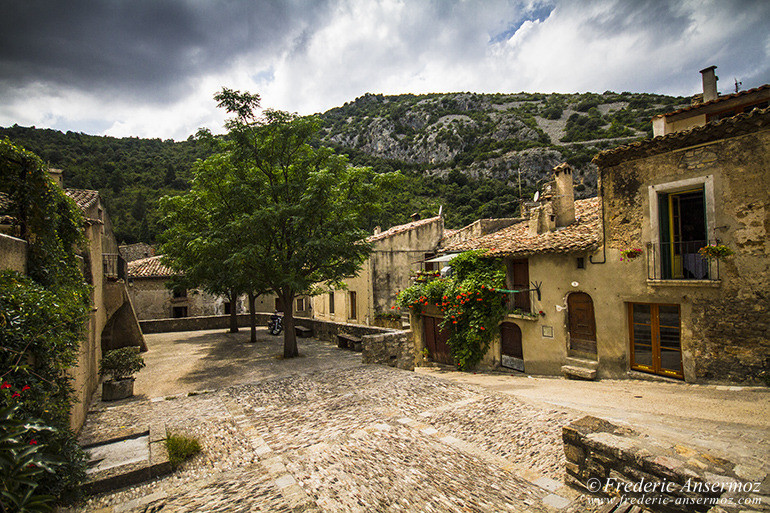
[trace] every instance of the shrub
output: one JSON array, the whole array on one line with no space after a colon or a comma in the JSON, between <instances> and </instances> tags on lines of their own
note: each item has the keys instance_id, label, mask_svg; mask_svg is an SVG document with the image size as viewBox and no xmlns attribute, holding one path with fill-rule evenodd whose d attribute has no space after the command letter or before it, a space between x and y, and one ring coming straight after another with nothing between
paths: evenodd
<instances>
[{"instance_id":1,"label":"shrub","mask_svg":"<svg viewBox=\"0 0 770 513\"><path fill-rule=\"evenodd\" d=\"M171 465L175 471L183 462L197 454L203 449L200 442L195 438L180 434L168 434L166 441L166 445L168 452Z\"/></svg>"},{"instance_id":2,"label":"shrub","mask_svg":"<svg viewBox=\"0 0 770 513\"><path fill-rule=\"evenodd\" d=\"M127 347L108 351L102 359L100 365L99 375L109 375L111 379L116 381L130 378L145 366L143 359L139 354L138 348L134 347Z\"/></svg>"}]
</instances>

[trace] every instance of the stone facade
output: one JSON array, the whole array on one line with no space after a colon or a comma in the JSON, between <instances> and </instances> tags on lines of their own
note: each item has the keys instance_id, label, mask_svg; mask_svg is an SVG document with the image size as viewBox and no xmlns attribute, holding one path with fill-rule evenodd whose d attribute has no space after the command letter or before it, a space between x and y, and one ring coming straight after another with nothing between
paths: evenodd
<instances>
[{"instance_id":1,"label":"stone facade","mask_svg":"<svg viewBox=\"0 0 770 513\"><path fill-rule=\"evenodd\" d=\"M770 196L766 185L770 180L770 112L766 109L693 130L685 134L671 134L669 146L638 155L632 147L626 160L623 151L613 150L597 157L604 192L607 250L610 255L629 248L644 248L646 257L628 263L622 286L616 293L619 302L680 305L681 313L681 339L684 376L687 381L734 382L760 383L770 375ZM732 248L734 255L711 263L707 279L669 280L655 274L661 265L656 259L661 253L657 248L664 230L657 210L661 194L693 187L704 191L707 238L710 243L718 242Z\"/></svg>"},{"instance_id":2,"label":"stone facade","mask_svg":"<svg viewBox=\"0 0 770 513\"><path fill-rule=\"evenodd\" d=\"M330 294L319 294L312 299L312 316L317 319L356 324L375 325L377 314L390 312L398 293L410 285L410 275L423 268L422 261L437 250L444 231L443 217L439 216L402 225L396 226L384 232L376 233L367 239L374 244L373 251L357 275L344 281L345 287ZM333 312L329 303L334 302Z\"/></svg>"}]
</instances>

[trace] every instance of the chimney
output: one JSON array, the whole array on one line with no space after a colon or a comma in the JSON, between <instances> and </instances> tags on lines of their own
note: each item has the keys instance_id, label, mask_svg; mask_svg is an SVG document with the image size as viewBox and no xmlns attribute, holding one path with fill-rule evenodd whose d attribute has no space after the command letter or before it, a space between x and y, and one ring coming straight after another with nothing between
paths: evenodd
<instances>
[{"instance_id":1,"label":"chimney","mask_svg":"<svg viewBox=\"0 0 770 513\"><path fill-rule=\"evenodd\" d=\"M563 227L571 224L575 222L575 212L572 168L568 163L563 163L553 168L554 176L554 184L553 197L551 201L555 218L555 227Z\"/></svg>"},{"instance_id":2,"label":"chimney","mask_svg":"<svg viewBox=\"0 0 770 513\"><path fill-rule=\"evenodd\" d=\"M410 215L412 222L419 221L421 217L419 213L417 213L417 212Z\"/></svg>"},{"instance_id":3,"label":"chimney","mask_svg":"<svg viewBox=\"0 0 770 513\"><path fill-rule=\"evenodd\" d=\"M63 171L60 169L49 168L48 171L49 175L57 185L61 188L63 188Z\"/></svg>"},{"instance_id":4,"label":"chimney","mask_svg":"<svg viewBox=\"0 0 770 513\"><path fill-rule=\"evenodd\" d=\"M376 226L374 229L373 235L378 235L382 232L381 227L382 226Z\"/></svg>"},{"instance_id":5,"label":"chimney","mask_svg":"<svg viewBox=\"0 0 770 513\"><path fill-rule=\"evenodd\" d=\"M718 95L717 88L717 83L718 77L716 76L714 71L718 66L711 66L699 71L702 75L703 91L703 103L717 99Z\"/></svg>"}]
</instances>

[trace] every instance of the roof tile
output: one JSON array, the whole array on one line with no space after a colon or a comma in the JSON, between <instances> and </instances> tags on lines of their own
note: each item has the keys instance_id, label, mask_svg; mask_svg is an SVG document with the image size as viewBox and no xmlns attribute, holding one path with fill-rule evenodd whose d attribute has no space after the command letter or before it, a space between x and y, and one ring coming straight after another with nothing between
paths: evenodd
<instances>
[{"instance_id":1,"label":"roof tile","mask_svg":"<svg viewBox=\"0 0 770 513\"><path fill-rule=\"evenodd\" d=\"M415 221L405 224L392 227L385 231L378 234L367 237L366 242L373 242L397 235L430 223L441 219L441 216L436 216L434 217Z\"/></svg>"},{"instance_id":2,"label":"roof tile","mask_svg":"<svg viewBox=\"0 0 770 513\"><path fill-rule=\"evenodd\" d=\"M598 197L575 201L576 222L568 226L533 236L529 232L529 222L523 221L490 234L461 242L443 249L448 252L487 249L490 256L526 256L545 253L568 253L595 249L601 241L601 228L600 203Z\"/></svg>"},{"instance_id":3,"label":"roof tile","mask_svg":"<svg viewBox=\"0 0 770 513\"><path fill-rule=\"evenodd\" d=\"M162 255L158 255L151 257L132 261L127 264L129 277L134 278L170 278L178 274L161 262Z\"/></svg>"}]
</instances>

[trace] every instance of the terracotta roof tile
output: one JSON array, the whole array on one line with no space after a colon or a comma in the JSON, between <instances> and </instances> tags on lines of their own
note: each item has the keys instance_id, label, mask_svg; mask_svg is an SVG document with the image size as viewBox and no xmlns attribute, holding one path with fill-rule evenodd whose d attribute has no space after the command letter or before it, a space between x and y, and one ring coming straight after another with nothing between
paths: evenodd
<instances>
[{"instance_id":1,"label":"terracotta roof tile","mask_svg":"<svg viewBox=\"0 0 770 513\"><path fill-rule=\"evenodd\" d=\"M770 84L764 84L764 85L744 91L742 91L722 96L710 101L684 107L674 111L654 116L656 118L670 116L694 110L743 96L756 93L770 88Z\"/></svg>"},{"instance_id":2,"label":"terracotta roof tile","mask_svg":"<svg viewBox=\"0 0 770 513\"><path fill-rule=\"evenodd\" d=\"M401 225L394 226L379 234L367 237L366 242L374 242L403 233L421 226L426 225L441 219L440 215L435 217L428 218Z\"/></svg>"},{"instance_id":3,"label":"terracotta roof tile","mask_svg":"<svg viewBox=\"0 0 770 513\"><path fill-rule=\"evenodd\" d=\"M566 227L533 236L529 234L529 221L523 221L490 234L458 243L444 248L446 252L486 249L489 256L526 256L545 253L568 253L595 249L601 242L600 202L598 197L575 201L576 222Z\"/></svg>"},{"instance_id":4,"label":"terracotta roof tile","mask_svg":"<svg viewBox=\"0 0 770 513\"><path fill-rule=\"evenodd\" d=\"M99 200L99 192L94 190L85 190L68 188L63 190L67 195L75 201L78 206L84 213Z\"/></svg>"},{"instance_id":5,"label":"terracotta roof tile","mask_svg":"<svg viewBox=\"0 0 770 513\"><path fill-rule=\"evenodd\" d=\"M150 257L132 261L127 264L129 277L134 278L169 278L177 274L170 268L161 262L162 255Z\"/></svg>"},{"instance_id":6,"label":"terracotta roof tile","mask_svg":"<svg viewBox=\"0 0 770 513\"><path fill-rule=\"evenodd\" d=\"M719 139L738 136L764 129L770 128L770 107L761 110L755 109L747 113L741 114L687 130L676 132L603 151L597 154L592 161L595 165L604 166L611 166L627 160L632 160Z\"/></svg>"}]
</instances>

